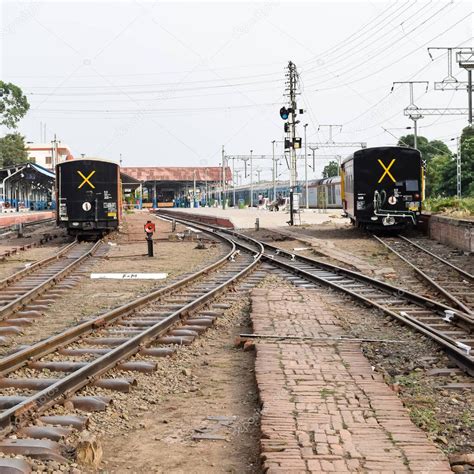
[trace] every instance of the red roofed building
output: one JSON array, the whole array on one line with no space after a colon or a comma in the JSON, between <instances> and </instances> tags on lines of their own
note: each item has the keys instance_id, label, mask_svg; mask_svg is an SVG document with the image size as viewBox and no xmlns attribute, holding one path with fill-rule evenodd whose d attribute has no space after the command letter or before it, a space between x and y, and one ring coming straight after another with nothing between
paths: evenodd
<instances>
[{"instance_id":1,"label":"red roofed building","mask_svg":"<svg viewBox=\"0 0 474 474\"><path fill-rule=\"evenodd\" d=\"M122 167L121 172L133 178L143 182L152 181L157 181L192 182L195 180L203 182L210 181L218 183L222 183L223 171L222 167ZM231 169L227 166L226 171L226 181L229 183L232 179Z\"/></svg>"},{"instance_id":2,"label":"red roofed building","mask_svg":"<svg viewBox=\"0 0 474 474\"><path fill-rule=\"evenodd\" d=\"M203 205L217 199L221 199L221 194L224 172L223 167L121 167L122 186L126 196L138 187L142 190L141 195L143 199L143 207L154 207L188 206L194 202L199 202ZM232 174L230 168L225 167L225 187L232 181Z\"/></svg>"}]
</instances>

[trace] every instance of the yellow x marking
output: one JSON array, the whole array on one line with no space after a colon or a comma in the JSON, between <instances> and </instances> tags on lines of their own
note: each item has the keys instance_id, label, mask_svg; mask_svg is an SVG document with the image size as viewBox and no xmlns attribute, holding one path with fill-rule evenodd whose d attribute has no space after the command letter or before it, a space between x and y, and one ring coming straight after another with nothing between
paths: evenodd
<instances>
[{"instance_id":1,"label":"yellow x marking","mask_svg":"<svg viewBox=\"0 0 474 474\"><path fill-rule=\"evenodd\" d=\"M90 178L95 174L95 170L91 171L91 173L86 177L81 171L77 170L77 172L83 179L83 181L78 187L79 190L83 185L87 183L93 189L95 189L95 186L90 182Z\"/></svg>"},{"instance_id":2,"label":"yellow x marking","mask_svg":"<svg viewBox=\"0 0 474 474\"><path fill-rule=\"evenodd\" d=\"M379 159L378 160L379 164L381 165L384 170L384 172L378 181L378 183L381 183L385 176L386 175L387 175L391 178L393 182L397 182L396 181L393 176L389 171L392 166L396 160L394 159L392 159L392 160L388 166L387 168L384 163Z\"/></svg>"}]
</instances>

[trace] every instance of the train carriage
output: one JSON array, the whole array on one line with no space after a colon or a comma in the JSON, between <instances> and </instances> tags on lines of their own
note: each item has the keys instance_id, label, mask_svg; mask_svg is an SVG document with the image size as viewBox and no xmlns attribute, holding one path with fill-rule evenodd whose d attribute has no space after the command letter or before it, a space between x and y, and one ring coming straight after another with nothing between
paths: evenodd
<instances>
[{"instance_id":1,"label":"train carriage","mask_svg":"<svg viewBox=\"0 0 474 474\"><path fill-rule=\"evenodd\" d=\"M344 161L341 166L342 182L342 201L344 211L355 225L370 228L378 228L382 227L401 228L416 224L421 211L424 184L421 155L417 149L402 147L376 147L358 150Z\"/></svg>"},{"instance_id":2,"label":"train carriage","mask_svg":"<svg viewBox=\"0 0 474 474\"><path fill-rule=\"evenodd\" d=\"M60 163L56 167L56 177L57 221L58 226L65 227L69 234L82 238L97 238L117 228L120 222L121 214L121 192L120 169L117 163L96 159L79 159Z\"/></svg>"}]
</instances>

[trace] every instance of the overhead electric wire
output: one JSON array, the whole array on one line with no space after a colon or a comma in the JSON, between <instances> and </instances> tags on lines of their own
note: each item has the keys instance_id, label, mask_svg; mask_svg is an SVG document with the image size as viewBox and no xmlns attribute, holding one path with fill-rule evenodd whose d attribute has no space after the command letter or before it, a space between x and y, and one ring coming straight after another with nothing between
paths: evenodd
<instances>
[{"instance_id":1,"label":"overhead electric wire","mask_svg":"<svg viewBox=\"0 0 474 474\"><path fill-rule=\"evenodd\" d=\"M268 84L268 82L281 82L281 79L276 79L271 81L256 81L244 83L214 85L210 86L205 86L186 88L180 88L178 92L186 91L205 90L209 89L233 87L237 87L263 83ZM109 91L96 92L98 91L90 92L75 92L65 93L55 92L54 96L63 96L106 95L120 95L124 92L116 92L108 90ZM160 90L153 90L127 91L127 94L135 95L172 93L178 91L175 89L164 89ZM31 92L27 92L27 95L34 96L48 96L52 93L41 92L35 93ZM127 89L129 86L119 85L115 85L115 87L120 88Z\"/></svg>"},{"instance_id":2,"label":"overhead electric wire","mask_svg":"<svg viewBox=\"0 0 474 474\"><path fill-rule=\"evenodd\" d=\"M377 41L377 34L388 26L384 24L385 20L389 20L388 24L389 24L401 16L407 11L414 6L416 2L411 2L409 1L401 7L408 5L405 9L393 18L388 18L378 24L373 25L374 31L370 31L370 38L364 38L350 46L350 42L341 47L342 51L337 54L332 53L328 61L323 64L317 64L306 70L307 73L316 69L321 69L327 66L328 62L331 63L338 62L339 58L346 56L351 51L356 50L358 51L365 50L364 45L367 41L371 45ZM382 34L382 38L393 30L398 28L400 24L398 24ZM423 10L426 6L426 5L412 15L412 17L417 15L419 11Z\"/></svg>"},{"instance_id":3,"label":"overhead electric wire","mask_svg":"<svg viewBox=\"0 0 474 474\"><path fill-rule=\"evenodd\" d=\"M307 63L311 63L315 61L320 61L324 57L337 51L351 43L367 33L370 33L372 29L378 26L382 22L386 19L376 22L377 18L387 13L396 4L394 1L391 5L380 14L377 15L373 18L367 23L358 30L352 34L342 40L324 51L313 58L307 61ZM406 5L412 3L412 4L417 3L409 0L393 12L390 13L389 16L395 13ZM367 26L371 26L367 32L363 33L363 31Z\"/></svg>"},{"instance_id":4,"label":"overhead electric wire","mask_svg":"<svg viewBox=\"0 0 474 474\"><path fill-rule=\"evenodd\" d=\"M351 66L350 63L331 71L329 71L317 81L314 81L307 86L312 87L318 84L324 84L341 76L341 75L345 75L355 70L366 67L368 62L381 55L384 55L384 59L390 59L386 52L397 46L402 41L406 42L410 41L407 37L416 31L428 22L442 13L444 9L450 6L451 4L445 5L419 24L418 24L408 32L403 33L401 37L396 40L390 39L381 45L374 41L375 48L369 51L365 50L361 51L363 55L364 60L362 61L356 57Z\"/></svg>"},{"instance_id":5,"label":"overhead electric wire","mask_svg":"<svg viewBox=\"0 0 474 474\"><path fill-rule=\"evenodd\" d=\"M402 56L386 65L366 75L345 83L339 84L329 87L317 89L319 92L323 91L336 89L344 86L353 84L361 81L381 72L405 59L415 53L420 49L425 47L429 44L457 26L457 25L473 15L472 12L467 15L463 17L453 24L429 40L418 46Z\"/></svg>"},{"instance_id":6,"label":"overhead electric wire","mask_svg":"<svg viewBox=\"0 0 474 474\"><path fill-rule=\"evenodd\" d=\"M228 77L216 79L205 79L193 81L179 81L179 85L203 84L216 82L231 81L237 81L241 79L249 79L270 76L274 77L277 73L264 73L260 74L256 74L244 76L236 76L229 78ZM131 87L135 88L140 87L153 87L172 86L176 86L177 82L173 80L173 82L154 83L136 84L117 84L117 87ZM71 85L69 86L62 86L62 89L94 89L107 88L110 86L102 85ZM49 89L54 88L51 86L22 86L26 89ZM278 73L281 76L281 70Z\"/></svg>"}]
</instances>

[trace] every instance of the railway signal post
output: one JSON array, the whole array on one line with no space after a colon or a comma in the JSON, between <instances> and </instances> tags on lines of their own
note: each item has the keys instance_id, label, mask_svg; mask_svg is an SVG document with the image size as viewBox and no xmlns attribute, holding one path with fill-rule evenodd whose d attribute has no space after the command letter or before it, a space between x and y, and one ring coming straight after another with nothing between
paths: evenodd
<instances>
[{"instance_id":1,"label":"railway signal post","mask_svg":"<svg viewBox=\"0 0 474 474\"><path fill-rule=\"evenodd\" d=\"M148 257L152 257L154 256L153 247L153 233L155 232L156 228L155 229L155 224L148 220L146 224L144 225L144 229L146 236L148 251Z\"/></svg>"}]
</instances>

